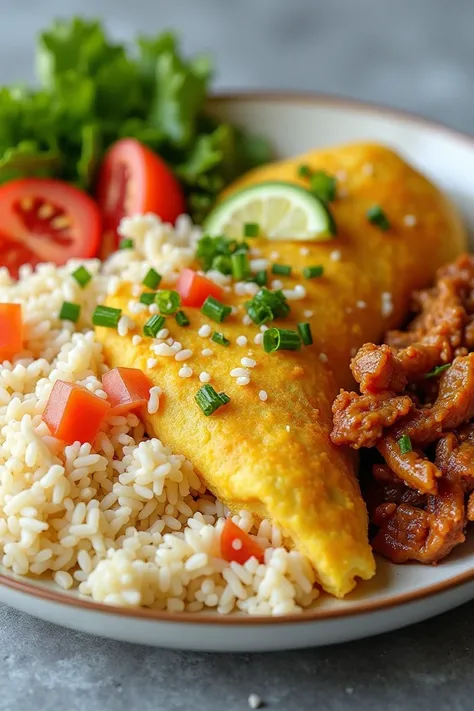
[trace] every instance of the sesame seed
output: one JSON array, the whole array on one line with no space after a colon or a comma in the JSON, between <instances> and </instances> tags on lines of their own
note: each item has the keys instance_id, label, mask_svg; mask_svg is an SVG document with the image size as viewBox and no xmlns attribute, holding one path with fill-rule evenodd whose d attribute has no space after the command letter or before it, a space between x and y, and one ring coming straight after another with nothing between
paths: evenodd
<instances>
[{"instance_id":1,"label":"sesame seed","mask_svg":"<svg viewBox=\"0 0 474 711\"><path fill-rule=\"evenodd\" d=\"M246 336L242 335L241 335L237 337L236 341L237 345L243 347L247 345L248 340Z\"/></svg>"},{"instance_id":2,"label":"sesame seed","mask_svg":"<svg viewBox=\"0 0 474 711\"><path fill-rule=\"evenodd\" d=\"M246 283L245 284L245 293L249 295L254 296L257 294L260 289L260 286L254 282L248 282Z\"/></svg>"},{"instance_id":3,"label":"sesame seed","mask_svg":"<svg viewBox=\"0 0 474 711\"><path fill-rule=\"evenodd\" d=\"M315 313L311 310L304 310L303 314L305 318L311 318L314 314Z\"/></svg>"},{"instance_id":4,"label":"sesame seed","mask_svg":"<svg viewBox=\"0 0 474 711\"><path fill-rule=\"evenodd\" d=\"M260 249L256 247L251 247L249 251L249 254L254 257L259 257L261 254L261 249Z\"/></svg>"},{"instance_id":5,"label":"sesame seed","mask_svg":"<svg viewBox=\"0 0 474 711\"><path fill-rule=\"evenodd\" d=\"M233 315L237 314L238 310L239 309L235 306L231 306L231 314Z\"/></svg>"},{"instance_id":6,"label":"sesame seed","mask_svg":"<svg viewBox=\"0 0 474 711\"><path fill-rule=\"evenodd\" d=\"M154 414L158 411L160 404L159 399L162 393L162 389L158 386L152 386L149 391L149 395L150 395L147 406L147 410L149 414Z\"/></svg>"},{"instance_id":7,"label":"sesame seed","mask_svg":"<svg viewBox=\"0 0 474 711\"><path fill-rule=\"evenodd\" d=\"M409 214L404 216L403 221L405 225L406 226L411 227L416 225L417 221L416 217L413 215Z\"/></svg>"},{"instance_id":8,"label":"sesame seed","mask_svg":"<svg viewBox=\"0 0 474 711\"><path fill-rule=\"evenodd\" d=\"M268 330L269 327L267 325L263 324L258 328L260 328L260 332L263 333Z\"/></svg>"},{"instance_id":9,"label":"sesame seed","mask_svg":"<svg viewBox=\"0 0 474 711\"><path fill-rule=\"evenodd\" d=\"M213 355L213 353L212 349L208 348L206 348L201 351L201 355L205 357L209 357Z\"/></svg>"},{"instance_id":10,"label":"sesame seed","mask_svg":"<svg viewBox=\"0 0 474 711\"><path fill-rule=\"evenodd\" d=\"M241 362L242 366L249 368L254 368L256 365L256 361L251 358L246 357L242 357Z\"/></svg>"},{"instance_id":11,"label":"sesame seed","mask_svg":"<svg viewBox=\"0 0 474 711\"><path fill-rule=\"evenodd\" d=\"M256 259L250 260L250 268L253 273L256 273L263 270L267 269L269 266L269 260L262 258L260 259Z\"/></svg>"},{"instance_id":12,"label":"sesame seed","mask_svg":"<svg viewBox=\"0 0 474 711\"><path fill-rule=\"evenodd\" d=\"M234 291L236 295L241 296L246 295L247 291L246 290L247 283L246 285L246 282L239 281L241 282L235 282L234 285Z\"/></svg>"},{"instance_id":13,"label":"sesame seed","mask_svg":"<svg viewBox=\"0 0 474 711\"><path fill-rule=\"evenodd\" d=\"M300 247L300 255L303 256L307 256L310 254L310 250L306 247L302 247L301 249Z\"/></svg>"},{"instance_id":14,"label":"sesame seed","mask_svg":"<svg viewBox=\"0 0 474 711\"><path fill-rule=\"evenodd\" d=\"M234 550L239 550L241 549L243 545L241 540L237 538L236 538L232 541L231 546Z\"/></svg>"},{"instance_id":15,"label":"sesame seed","mask_svg":"<svg viewBox=\"0 0 474 711\"><path fill-rule=\"evenodd\" d=\"M148 306L148 312L153 315L158 314L159 310L159 308L157 304L155 303L153 303Z\"/></svg>"},{"instance_id":16,"label":"sesame seed","mask_svg":"<svg viewBox=\"0 0 474 711\"><path fill-rule=\"evenodd\" d=\"M271 252L269 256L271 260L275 260L279 258L280 256L279 252L274 250L274 251Z\"/></svg>"},{"instance_id":17,"label":"sesame seed","mask_svg":"<svg viewBox=\"0 0 474 711\"><path fill-rule=\"evenodd\" d=\"M157 334L156 338L164 340L168 338L169 334L169 330L165 328L162 328Z\"/></svg>"},{"instance_id":18,"label":"sesame seed","mask_svg":"<svg viewBox=\"0 0 474 711\"><path fill-rule=\"evenodd\" d=\"M258 709L261 705L261 699L257 694L253 693L251 693L248 698L248 704L251 709Z\"/></svg>"},{"instance_id":19,"label":"sesame seed","mask_svg":"<svg viewBox=\"0 0 474 711\"><path fill-rule=\"evenodd\" d=\"M333 261L340 261L342 255L340 250L333 250L330 254L330 259Z\"/></svg>"},{"instance_id":20,"label":"sesame seed","mask_svg":"<svg viewBox=\"0 0 474 711\"><path fill-rule=\"evenodd\" d=\"M274 289L282 289L283 287L283 283L282 281L278 279L274 279L271 283L271 287Z\"/></svg>"},{"instance_id":21,"label":"sesame seed","mask_svg":"<svg viewBox=\"0 0 474 711\"><path fill-rule=\"evenodd\" d=\"M263 341L263 333L258 333L254 338L254 343L258 345L261 345Z\"/></svg>"},{"instance_id":22,"label":"sesame seed","mask_svg":"<svg viewBox=\"0 0 474 711\"><path fill-rule=\"evenodd\" d=\"M200 327L198 331L198 335L201 337L206 338L210 336L212 332L210 325L206 324L205 324Z\"/></svg>"},{"instance_id":23,"label":"sesame seed","mask_svg":"<svg viewBox=\"0 0 474 711\"><path fill-rule=\"evenodd\" d=\"M164 356L175 356L175 352L168 344L164 343L159 344L151 345L150 349L157 355Z\"/></svg>"},{"instance_id":24,"label":"sesame seed","mask_svg":"<svg viewBox=\"0 0 474 711\"><path fill-rule=\"evenodd\" d=\"M139 302L138 301L130 300L128 303L128 310L133 314L139 314L144 312L148 309L146 305Z\"/></svg>"},{"instance_id":25,"label":"sesame seed","mask_svg":"<svg viewBox=\"0 0 474 711\"><path fill-rule=\"evenodd\" d=\"M171 348L174 352L175 353L182 351L182 345L179 341L175 341L170 344Z\"/></svg>"},{"instance_id":26,"label":"sesame seed","mask_svg":"<svg viewBox=\"0 0 474 711\"><path fill-rule=\"evenodd\" d=\"M245 314L242 319L242 324L248 326L252 324L252 320L248 314Z\"/></svg>"},{"instance_id":27,"label":"sesame seed","mask_svg":"<svg viewBox=\"0 0 474 711\"><path fill-rule=\"evenodd\" d=\"M140 296L142 289L141 285L137 284L134 284L132 287L131 291L132 295L136 297Z\"/></svg>"},{"instance_id":28,"label":"sesame seed","mask_svg":"<svg viewBox=\"0 0 474 711\"><path fill-rule=\"evenodd\" d=\"M363 309L367 308L367 304L366 302L362 300L358 300L356 303L356 307L359 309Z\"/></svg>"},{"instance_id":29,"label":"sesame seed","mask_svg":"<svg viewBox=\"0 0 474 711\"><path fill-rule=\"evenodd\" d=\"M179 377L184 378L188 378L192 377L193 373L193 370L188 365L181 367L179 371L178 372Z\"/></svg>"},{"instance_id":30,"label":"sesame seed","mask_svg":"<svg viewBox=\"0 0 474 711\"><path fill-rule=\"evenodd\" d=\"M248 377L238 377L236 381L237 385L241 386L245 386L249 384L250 382L250 378Z\"/></svg>"},{"instance_id":31,"label":"sesame seed","mask_svg":"<svg viewBox=\"0 0 474 711\"><path fill-rule=\"evenodd\" d=\"M259 393L259 399L263 402L264 402L268 399L268 395L266 391L264 390L260 390Z\"/></svg>"},{"instance_id":32,"label":"sesame seed","mask_svg":"<svg viewBox=\"0 0 474 711\"><path fill-rule=\"evenodd\" d=\"M199 379L201 383L209 383L211 379L211 377L209 373L205 371L202 371L199 376Z\"/></svg>"},{"instance_id":33,"label":"sesame seed","mask_svg":"<svg viewBox=\"0 0 474 711\"><path fill-rule=\"evenodd\" d=\"M192 357L193 353L190 349L186 349L179 351L175 356L175 360L179 362L187 360Z\"/></svg>"},{"instance_id":34,"label":"sesame seed","mask_svg":"<svg viewBox=\"0 0 474 711\"><path fill-rule=\"evenodd\" d=\"M383 292L381 295L381 312L382 316L387 317L391 315L393 311L392 293L388 292Z\"/></svg>"},{"instance_id":35,"label":"sesame seed","mask_svg":"<svg viewBox=\"0 0 474 711\"><path fill-rule=\"evenodd\" d=\"M319 360L323 363L327 363L328 361L328 355L322 352L319 355Z\"/></svg>"},{"instance_id":36,"label":"sesame seed","mask_svg":"<svg viewBox=\"0 0 474 711\"><path fill-rule=\"evenodd\" d=\"M285 428L287 432L290 432L290 425L286 425Z\"/></svg>"},{"instance_id":37,"label":"sesame seed","mask_svg":"<svg viewBox=\"0 0 474 711\"><path fill-rule=\"evenodd\" d=\"M230 372L231 377L237 377L235 378L242 377L250 377L250 373L246 368L238 367L233 369Z\"/></svg>"},{"instance_id":38,"label":"sesame seed","mask_svg":"<svg viewBox=\"0 0 474 711\"><path fill-rule=\"evenodd\" d=\"M302 299L306 297L306 290L304 286L298 284L292 289L283 289L283 293L285 297L289 300L298 300Z\"/></svg>"},{"instance_id":39,"label":"sesame seed","mask_svg":"<svg viewBox=\"0 0 474 711\"><path fill-rule=\"evenodd\" d=\"M368 176L373 175L374 171L374 167L372 163L366 163L362 166L361 170L364 175Z\"/></svg>"},{"instance_id":40,"label":"sesame seed","mask_svg":"<svg viewBox=\"0 0 474 711\"><path fill-rule=\"evenodd\" d=\"M141 336L137 334L135 334L132 338L132 344L135 346L139 345L142 341L143 340Z\"/></svg>"},{"instance_id":41,"label":"sesame seed","mask_svg":"<svg viewBox=\"0 0 474 711\"><path fill-rule=\"evenodd\" d=\"M149 369L153 369L156 365L158 361L154 358L148 358L147 361L147 366Z\"/></svg>"}]
</instances>

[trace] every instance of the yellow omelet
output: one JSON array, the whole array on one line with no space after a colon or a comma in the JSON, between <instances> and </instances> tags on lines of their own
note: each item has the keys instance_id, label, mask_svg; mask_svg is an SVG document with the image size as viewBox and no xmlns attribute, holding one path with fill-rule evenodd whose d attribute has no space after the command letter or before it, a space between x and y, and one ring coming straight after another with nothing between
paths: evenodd
<instances>
[{"instance_id":1,"label":"yellow omelet","mask_svg":"<svg viewBox=\"0 0 474 711\"><path fill-rule=\"evenodd\" d=\"M243 324L243 302L250 297L237 296L233 289L221 299L238 310L221 324L214 323L195 308L184 308L191 322L188 327L178 327L172 316L165 321L171 335L193 354L184 364L171 357L155 356L146 337L139 345L132 345L132 333L121 338L113 329L97 328L109 366L139 367L163 392L159 412L146 416L148 432L191 460L208 487L234 512L246 507L260 517L269 517L311 561L322 588L341 598L353 588L357 578L369 579L375 572L375 565L367 535L367 515L356 477L356 458L330 441L332 403L340 388L351 386L349 364L352 352L367 341L379 341L386 329L400 324L407 312L411 292L430 283L438 266L454 258L465 246L466 236L451 203L430 183L393 152L378 145L357 145L319 151L259 168L240 179L228 192L269 179L298 182L297 167L302 163L338 176L339 196L331 207L339 232L334 239L321 243L252 240L252 246L260 250L259 258L293 266L291 277L279 277L287 290L302 284L307 295L289 302L292 310L288 318L274 323L281 328L295 329L298 322L311 323L314 344L295 352L283 351L267 354L259 343L259 327ZM195 403L201 372L209 373L212 387L227 394L231 401L206 418ZM373 204L381 205L392 226L386 233L368 222L366 212ZM229 372L241 366L242 357L255 361L248 385L239 385ZM129 313L130 285L124 284L106 303ZM197 334L203 323L226 336L231 342L227 348ZM302 278L303 267L323 264L325 275L312 281ZM184 379L178 373L183 364L192 368L192 376ZM146 317L133 316L140 333ZM237 345L239 335L247 338L246 346ZM158 361L152 369L147 362L150 357ZM202 354L203 349L212 349L212 356Z\"/></svg>"}]
</instances>

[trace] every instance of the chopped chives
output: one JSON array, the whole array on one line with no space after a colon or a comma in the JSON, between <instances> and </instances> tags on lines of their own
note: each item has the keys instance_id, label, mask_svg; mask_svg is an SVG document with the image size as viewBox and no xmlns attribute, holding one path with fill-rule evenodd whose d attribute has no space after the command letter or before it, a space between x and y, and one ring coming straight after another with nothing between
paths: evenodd
<instances>
[{"instance_id":1,"label":"chopped chives","mask_svg":"<svg viewBox=\"0 0 474 711\"><path fill-rule=\"evenodd\" d=\"M242 242L236 242L235 247L232 253L238 253L247 252L251 249L248 243L244 241L240 241Z\"/></svg>"},{"instance_id":2,"label":"chopped chives","mask_svg":"<svg viewBox=\"0 0 474 711\"><path fill-rule=\"evenodd\" d=\"M251 237L249 238L258 237L259 235L259 231L260 231L258 223L248 223L244 224L244 237Z\"/></svg>"},{"instance_id":3,"label":"chopped chives","mask_svg":"<svg viewBox=\"0 0 474 711\"><path fill-rule=\"evenodd\" d=\"M151 305L155 300L156 296L156 292L144 292L140 295L139 302L147 305Z\"/></svg>"},{"instance_id":4,"label":"chopped chives","mask_svg":"<svg viewBox=\"0 0 474 711\"><path fill-rule=\"evenodd\" d=\"M205 416L211 416L216 410L230 401L230 398L224 393L217 393L211 385L206 384L199 389L195 396L195 400Z\"/></svg>"},{"instance_id":5,"label":"chopped chives","mask_svg":"<svg viewBox=\"0 0 474 711\"><path fill-rule=\"evenodd\" d=\"M451 366L451 363L447 363L449 364L445 364L438 366L437 366L431 371L425 374L425 379L430 379L428 378L436 377L442 373L446 370Z\"/></svg>"},{"instance_id":6,"label":"chopped chives","mask_svg":"<svg viewBox=\"0 0 474 711\"><path fill-rule=\"evenodd\" d=\"M299 350L302 344L301 337L297 331L275 328L270 328L263 333L263 344L265 352L269 353L280 350Z\"/></svg>"},{"instance_id":7,"label":"chopped chives","mask_svg":"<svg viewBox=\"0 0 474 711\"><path fill-rule=\"evenodd\" d=\"M391 226L389 221L387 217L382 209L379 205L374 205L368 210L366 214L368 221L378 227L383 231L389 230Z\"/></svg>"},{"instance_id":8,"label":"chopped chives","mask_svg":"<svg viewBox=\"0 0 474 711\"><path fill-rule=\"evenodd\" d=\"M264 286L267 284L268 280L268 275L267 270L261 270L255 274L251 279L252 281L256 283L260 286Z\"/></svg>"},{"instance_id":9,"label":"chopped chives","mask_svg":"<svg viewBox=\"0 0 474 711\"><path fill-rule=\"evenodd\" d=\"M218 344L226 347L230 345L230 340L227 339L223 334L218 332L214 332L211 337L212 341Z\"/></svg>"},{"instance_id":10,"label":"chopped chives","mask_svg":"<svg viewBox=\"0 0 474 711\"><path fill-rule=\"evenodd\" d=\"M98 305L95 309L92 316L92 321L93 325L111 328L116 328L120 319L123 310L102 305Z\"/></svg>"},{"instance_id":11,"label":"chopped chives","mask_svg":"<svg viewBox=\"0 0 474 711\"><path fill-rule=\"evenodd\" d=\"M143 285L153 290L157 289L163 277L154 269L150 268L143 280Z\"/></svg>"},{"instance_id":12,"label":"chopped chives","mask_svg":"<svg viewBox=\"0 0 474 711\"><path fill-rule=\"evenodd\" d=\"M164 290L159 292L155 296L155 302L158 306L160 313L166 315L170 315L175 313L179 309L180 303L180 296L178 292L173 290Z\"/></svg>"},{"instance_id":13,"label":"chopped chives","mask_svg":"<svg viewBox=\"0 0 474 711\"><path fill-rule=\"evenodd\" d=\"M182 327L191 325L190 324L190 322L187 316L184 311L181 310L176 313L175 318L177 325Z\"/></svg>"},{"instance_id":14,"label":"chopped chives","mask_svg":"<svg viewBox=\"0 0 474 711\"><path fill-rule=\"evenodd\" d=\"M406 454L412 451L412 445L410 437L406 434L403 434L398 441L398 443L400 450L401 454Z\"/></svg>"},{"instance_id":15,"label":"chopped chives","mask_svg":"<svg viewBox=\"0 0 474 711\"><path fill-rule=\"evenodd\" d=\"M250 265L248 255L246 251L237 251L232 254L231 258L231 262L232 276L236 281L240 281L244 280L250 276Z\"/></svg>"},{"instance_id":16,"label":"chopped chives","mask_svg":"<svg viewBox=\"0 0 474 711\"><path fill-rule=\"evenodd\" d=\"M72 273L72 277L77 281L81 288L84 288L89 282L92 278L92 276L89 272L84 266L80 266Z\"/></svg>"},{"instance_id":17,"label":"chopped chives","mask_svg":"<svg viewBox=\"0 0 474 711\"><path fill-rule=\"evenodd\" d=\"M300 178L305 178L307 179L311 177L312 173L312 171L309 165L305 164L302 164L298 166L298 168L297 173Z\"/></svg>"},{"instance_id":18,"label":"chopped chives","mask_svg":"<svg viewBox=\"0 0 474 711\"><path fill-rule=\"evenodd\" d=\"M321 265L313 265L315 266L310 266L303 268L302 272L304 277L307 279L312 279L321 277L324 273L324 267Z\"/></svg>"},{"instance_id":19,"label":"chopped chives","mask_svg":"<svg viewBox=\"0 0 474 711\"><path fill-rule=\"evenodd\" d=\"M271 291L264 287L253 297L252 302L266 305L271 309L274 318L285 318L290 313L290 308L286 299L286 298L281 290Z\"/></svg>"},{"instance_id":20,"label":"chopped chives","mask_svg":"<svg viewBox=\"0 0 474 711\"><path fill-rule=\"evenodd\" d=\"M165 317L161 315L155 314L149 318L147 322L143 325L143 331L144 335L152 338L156 338L158 332L162 329L165 322Z\"/></svg>"},{"instance_id":21,"label":"chopped chives","mask_svg":"<svg viewBox=\"0 0 474 711\"><path fill-rule=\"evenodd\" d=\"M289 265L277 264L273 264L272 267L272 273L276 275L289 276L291 275L292 267Z\"/></svg>"},{"instance_id":22,"label":"chopped chives","mask_svg":"<svg viewBox=\"0 0 474 711\"><path fill-rule=\"evenodd\" d=\"M334 200L336 196L337 181L334 177L322 171L318 171L310 176L310 190L316 197L325 202L330 202Z\"/></svg>"},{"instance_id":23,"label":"chopped chives","mask_svg":"<svg viewBox=\"0 0 474 711\"><path fill-rule=\"evenodd\" d=\"M201 308L201 312L206 316L216 322L219 323L223 322L232 312L232 308L223 304L212 296L208 296L204 302Z\"/></svg>"},{"instance_id":24,"label":"chopped chives","mask_svg":"<svg viewBox=\"0 0 474 711\"><path fill-rule=\"evenodd\" d=\"M308 346L313 344L313 341L310 323L306 322L302 322L297 324L297 329L302 341L304 345Z\"/></svg>"},{"instance_id":25,"label":"chopped chives","mask_svg":"<svg viewBox=\"0 0 474 711\"><path fill-rule=\"evenodd\" d=\"M272 311L268 305L257 302L252 300L245 303L245 307L247 312L249 316L256 325L261 325L269 321L273 320L274 316Z\"/></svg>"},{"instance_id":26,"label":"chopped chives","mask_svg":"<svg viewBox=\"0 0 474 711\"><path fill-rule=\"evenodd\" d=\"M64 301L62 305L59 315L60 320L68 320L75 323L78 321L81 308L79 304Z\"/></svg>"},{"instance_id":27,"label":"chopped chives","mask_svg":"<svg viewBox=\"0 0 474 711\"><path fill-rule=\"evenodd\" d=\"M229 256L225 255L217 255L213 260L211 266L212 269L220 272L225 275L230 275L232 271L231 260Z\"/></svg>"},{"instance_id":28,"label":"chopped chives","mask_svg":"<svg viewBox=\"0 0 474 711\"><path fill-rule=\"evenodd\" d=\"M119 245L119 249L133 249L134 247L134 241L131 239L122 239Z\"/></svg>"}]
</instances>

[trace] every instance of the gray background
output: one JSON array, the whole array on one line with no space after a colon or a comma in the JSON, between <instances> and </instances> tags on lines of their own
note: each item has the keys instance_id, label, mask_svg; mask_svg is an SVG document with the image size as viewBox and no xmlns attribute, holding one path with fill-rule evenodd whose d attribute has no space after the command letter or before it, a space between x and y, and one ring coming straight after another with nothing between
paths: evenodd
<instances>
[{"instance_id":1,"label":"gray background","mask_svg":"<svg viewBox=\"0 0 474 711\"><path fill-rule=\"evenodd\" d=\"M212 50L218 67L217 88L271 88L331 92L382 102L421 113L468 132L474 133L474 2L467 0L213 0L14 0L0 0L0 82L33 80L33 36L53 16L79 13L104 16L112 34L123 39L137 32L173 26L181 32L186 52ZM407 710L423 708L461 710L472 708L474 685L472 640L474 633L474 608L472 604L420 625L370 640L325 649L275 654L241 655L190 654L149 649L89 637L55 627L0 606L0 709L88 711L155 710L235 711L248 709L247 694L257 691L271 710Z\"/></svg>"}]
</instances>

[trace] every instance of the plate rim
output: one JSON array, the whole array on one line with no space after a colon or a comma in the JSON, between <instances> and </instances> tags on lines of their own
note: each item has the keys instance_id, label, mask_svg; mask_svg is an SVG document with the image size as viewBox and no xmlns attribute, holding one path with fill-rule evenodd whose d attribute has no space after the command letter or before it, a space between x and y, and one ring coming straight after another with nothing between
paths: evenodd
<instances>
[{"instance_id":1,"label":"plate rim","mask_svg":"<svg viewBox=\"0 0 474 711\"><path fill-rule=\"evenodd\" d=\"M86 611L162 623L184 623L195 626L211 625L221 627L254 627L258 626L299 624L351 617L402 606L446 592L474 580L474 564L472 569L425 587L409 592L396 594L383 599L357 603L345 608L304 610L300 613L278 616L242 616L238 614L218 615L206 612L175 612L103 604L82 596L74 596L66 591L56 590L41 585L41 578L33 582L28 578L22 578L0 572L0 586L29 597L75 608L79 607ZM363 113L367 112L393 118L443 134L447 137L465 143L474 152L474 136L427 117L382 103L360 100L335 94L303 91L229 90L222 89L213 93L209 99L210 105L233 101L243 103L255 101L308 105L322 105L339 109L345 108Z\"/></svg>"}]
</instances>

